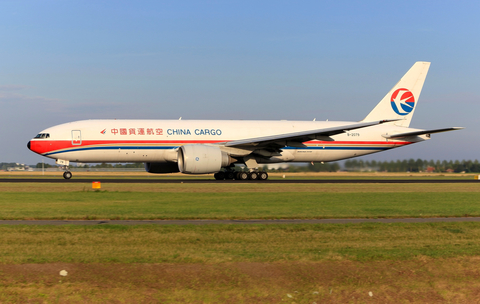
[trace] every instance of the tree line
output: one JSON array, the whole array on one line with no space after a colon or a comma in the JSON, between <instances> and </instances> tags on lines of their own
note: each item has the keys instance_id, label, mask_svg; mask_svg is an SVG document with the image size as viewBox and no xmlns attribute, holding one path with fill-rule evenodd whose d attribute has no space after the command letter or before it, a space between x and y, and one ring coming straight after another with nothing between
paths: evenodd
<instances>
[{"instance_id":1,"label":"tree line","mask_svg":"<svg viewBox=\"0 0 480 304\"><path fill-rule=\"evenodd\" d=\"M390 172L451 172L480 173L480 162L477 160L454 160L442 160L427 160L417 159L382 161L365 161L361 159L352 159L344 161L343 165L337 162L322 163L318 162L304 166L290 166L286 169L268 170L266 165L264 170L273 171L298 172L336 172L341 170L352 171L367 171ZM116 164L103 163L90 165L84 164L77 167L81 168L144 168L144 163L136 163ZM11 166L15 163L0 163L2 165L0 169L5 170L7 166ZM42 163L38 163L35 167L42 168ZM44 168L53 167L44 163Z\"/></svg>"},{"instance_id":2,"label":"tree line","mask_svg":"<svg viewBox=\"0 0 480 304\"><path fill-rule=\"evenodd\" d=\"M436 160L409 159L407 160L385 161L364 161L360 159L345 160L344 167L346 171L369 171L392 172L435 172L439 173L444 172L454 172L458 173L462 172L469 173L475 173L480 172L480 164L478 160L461 160L463 161L456 160L444 161Z\"/></svg>"},{"instance_id":3,"label":"tree line","mask_svg":"<svg viewBox=\"0 0 480 304\"><path fill-rule=\"evenodd\" d=\"M144 168L144 163L134 163L116 164L106 163L102 163L100 164L91 164L93 165L84 164L78 165L75 167L80 168L116 168L120 169L125 168ZM44 164L44 168L49 168L54 166L48 164ZM42 168L42 163L37 163L36 168Z\"/></svg>"},{"instance_id":4,"label":"tree line","mask_svg":"<svg viewBox=\"0 0 480 304\"><path fill-rule=\"evenodd\" d=\"M0 170L7 170L9 168L20 167L24 168L25 166L24 164L14 163L9 163L1 162L0 165Z\"/></svg>"}]
</instances>

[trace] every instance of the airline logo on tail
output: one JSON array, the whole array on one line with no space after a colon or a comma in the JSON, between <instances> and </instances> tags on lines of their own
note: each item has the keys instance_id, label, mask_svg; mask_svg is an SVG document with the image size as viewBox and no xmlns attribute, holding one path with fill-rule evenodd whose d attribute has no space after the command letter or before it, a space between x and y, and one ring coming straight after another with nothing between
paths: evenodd
<instances>
[{"instance_id":1,"label":"airline logo on tail","mask_svg":"<svg viewBox=\"0 0 480 304\"><path fill-rule=\"evenodd\" d=\"M394 111L398 114L403 116L408 114L413 111L415 104L415 99L412 93L407 89L401 88L402 89L398 89L392 94L391 99L391 105Z\"/></svg>"}]
</instances>

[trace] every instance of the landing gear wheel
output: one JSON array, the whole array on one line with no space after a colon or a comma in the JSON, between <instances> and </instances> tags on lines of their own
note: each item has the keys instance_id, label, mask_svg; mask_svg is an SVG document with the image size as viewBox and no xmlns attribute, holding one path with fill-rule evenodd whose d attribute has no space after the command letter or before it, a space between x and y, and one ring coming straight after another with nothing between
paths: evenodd
<instances>
[{"instance_id":1,"label":"landing gear wheel","mask_svg":"<svg viewBox=\"0 0 480 304\"><path fill-rule=\"evenodd\" d=\"M248 175L248 178L251 180L256 180L258 177L258 173L254 171L252 173L251 171Z\"/></svg>"},{"instance_id":2,"label":"landing gear wheel","mask_svg":"<svg viewBox=\"0 0 480 304\"><path fill-rule=\"evenodd\" d=\"M238 175L238 180L247 180L249 176L248 173L244 172L239 172Z\"/></svg>"},{"instance_id":3,"label":"landing gear wheel","mask_svg":"<svg viewBox=\"0 0 480 304\"><path fill-rule=\"evenodd\" d=\"M235 177L235 172L231 171L227 171L226 173L225 171L225 179L228 180L233 180Z\"/></svg>"},{"instance_id":4,"label":"landing gear wheel","mask_svg":"<svg viewBox=\"0 0 480 304\"><path fill-rule=\"evenodd\" d=\"M258 176L258 179L261 180L267 180L268 178L268 173L264 172L260 172Z\"/></svg>"},{"instance_id":5,"label":"landing gear wheel","mask_svg":"<svg viewBox=\"0 0 480 304\"><path fill-rule=\"evenodd\" d=\"M224 172L220 172L222 171L218 172L214 174L214 178L217 180L223 180L225 179L225 175Z\"/></svg>"},{"instance_id":6,"label":"landing gear wheel","mask_svg":"<svg viewBox=\"0 0 480 304\"><path fill-rule=\"evenodd\" d=\"M63 173L64 180L65 179L71 179L73 175L72 174L70 171L67 171Z\"/></svg>"}]
</instances>

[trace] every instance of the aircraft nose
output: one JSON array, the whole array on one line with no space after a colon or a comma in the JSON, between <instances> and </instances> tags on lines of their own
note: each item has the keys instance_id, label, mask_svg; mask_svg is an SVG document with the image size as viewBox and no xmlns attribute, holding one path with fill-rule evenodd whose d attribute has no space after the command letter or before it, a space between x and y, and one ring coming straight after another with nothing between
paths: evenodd
<instances>
[{"instance_id":1,"label":"aircraft nose","mask_svg":"<svg viewBox=\"0 0 480 304\"><path fill-rule=\"evenodd\" d=\"M27 148L31 150L31 147L30 140L27 144Z\"/></svg>"}]
</instances>

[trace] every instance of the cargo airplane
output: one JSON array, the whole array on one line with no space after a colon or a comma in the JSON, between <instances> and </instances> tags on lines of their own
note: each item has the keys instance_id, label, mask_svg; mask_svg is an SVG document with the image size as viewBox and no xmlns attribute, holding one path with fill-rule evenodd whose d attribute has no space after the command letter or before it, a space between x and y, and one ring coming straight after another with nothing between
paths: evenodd
<instances>
[{"instance_id":1,"label":"cargo airplane","mask_svg":"<svg viewBox=\"0 0 480 304\"><path fill-rule=\"evenodd\" d=\"M261 121L207 120L86 120L67 123L47 128L30 140L27 146L30 150L43 156L55 159L57 164L64 166L64 179L71 179L72 173L68 170L69 162L93 163L102 162L143 162L148 173L169 173L180 172L188 174L201 174L214 173L216 180L233 179L243 180L250 179L267 180L268 174L259 169L259 165L286 162L330 162L370 154L404 146L430 139L430 134L461 129L457 127L434 129L415 129L409 127L414 112L429 68L430 62L416 62L400 80L362 121L356 122L334 121ZM240 172L234 170L235 164L244 164L248 170Z\"/></svg>"}]
</instances>

